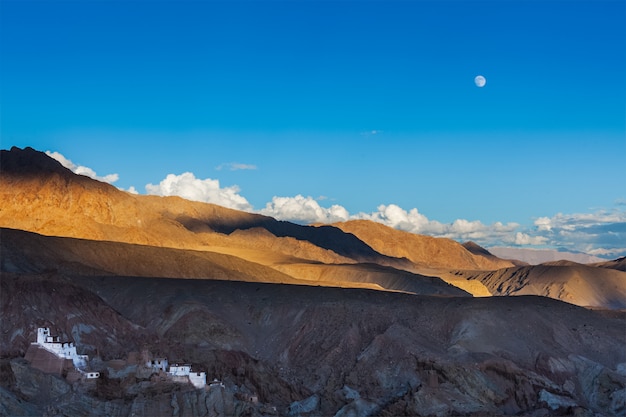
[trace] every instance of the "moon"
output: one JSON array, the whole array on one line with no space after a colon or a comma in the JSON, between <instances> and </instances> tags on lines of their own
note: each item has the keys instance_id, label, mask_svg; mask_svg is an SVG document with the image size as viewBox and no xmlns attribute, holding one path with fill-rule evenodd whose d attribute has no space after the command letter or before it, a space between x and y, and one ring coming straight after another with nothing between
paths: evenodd
<instances>
[{"instance_id":1,"label":"moon","mask_svg":"<svg viewBox=\"0 0 626 417\"><path fill-rule=\"evenodd\" d=\"M479 75L474 78L475 85L480 88L484 87L486 84L486 79L484 76L480 75Z\"/></svg>"}]
</instances>

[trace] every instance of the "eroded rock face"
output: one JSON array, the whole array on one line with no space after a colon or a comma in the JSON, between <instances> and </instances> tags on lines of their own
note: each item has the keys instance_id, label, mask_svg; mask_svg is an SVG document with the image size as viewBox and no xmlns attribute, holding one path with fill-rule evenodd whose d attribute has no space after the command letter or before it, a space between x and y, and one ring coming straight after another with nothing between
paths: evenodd
<instances>
[{"instance_id":1,"label":"eroded rock face","mask_svg":"<svg viewBox=\"0 0 626 417\"><path fill-rule=\"evenodd\" d=\"M0 390L0 396L3 400L0 410L7 416L30 415L45 415L74 416L78 415L101 416L207 416L227 416L260 415L259 405L235 398L234 392L239 390L235 387L230 388L214 387L199 391L186 384L178 384L168 381L137 379L133 376L121 379L104 376L100 380L70 384L60 376L44 373L31 367L22 358L2 362L3 377L8 378Z\"/></svg>"},{"instance_id":2,"label":"eroded rock face","mask_svg":"<svg viewBox=\"0 0 626 417\"><path fill-rule=\"evenodd\" d=\"M9 318L7 331L0 335L4 355L0 396L4 414L137 416L278 415L326 416L331 415L533 415L618 415L624 412L626 377L624 313L595 312L553 300L535 297L477 299L424 297L380 292L230 282L120 277L71 277L52 274L28 275L2 273L2 318ZM69 339L76 339L89 348L93 366L103 373L99 381L68 383L64 378L34 370L22 357L42 319ZM219 378L225 387L196 391L192 386L170 382L142 368L142 350L173 361L188 362L207 373L208 380ZM20 297L10 297L6 294L24 294Z\"/></svg>"}]
</instances>

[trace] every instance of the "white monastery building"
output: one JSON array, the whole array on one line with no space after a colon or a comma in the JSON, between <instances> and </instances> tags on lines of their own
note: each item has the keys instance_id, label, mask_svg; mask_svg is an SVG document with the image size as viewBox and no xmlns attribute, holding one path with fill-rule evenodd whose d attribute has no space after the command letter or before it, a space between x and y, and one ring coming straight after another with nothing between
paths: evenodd
<instances>
[{"instance_id":1,"label":"white monastery building","mask_svg":"<svg viewBox=\"0 0 626 417\"><path fill-rule=\"evenodd\" d=\"M182 365L176 364L170 366L168 374L172 376L176 382L176 380L180 379L176 377L181 377L188 380L190 382L197 388L204 388L206 385L206 372L191 372L191 365L186 364Z\"/></svg>"},{"instance_id":2,"label":"white monastery building","mask_svg":"<svg viewBox=\"0 0 626 417\"><path fill-rule=\"evenodd\" d=\"M37 341L30 343L53 354L60 359L67 360L71 360L75 368L88 379L97 378L100 376L99 372L88 372L86 371L88 359L88 355L79 355L73 342L60 342L60 341L58 336L51 336L49 328L37 328Z\"/></svg>"},{"instance_id":3,"label":"white monastery building","mask_svg":"<svg viewBox=\"0 0 626 417\"><path fill-rule=\"evenodd\" d=\"M155 358L157 359L149 360L146 364L146 366L154 371L158 372L160 371L167 372L168 364L168 360L165 358Z\"/></svg>"}]
</instances>

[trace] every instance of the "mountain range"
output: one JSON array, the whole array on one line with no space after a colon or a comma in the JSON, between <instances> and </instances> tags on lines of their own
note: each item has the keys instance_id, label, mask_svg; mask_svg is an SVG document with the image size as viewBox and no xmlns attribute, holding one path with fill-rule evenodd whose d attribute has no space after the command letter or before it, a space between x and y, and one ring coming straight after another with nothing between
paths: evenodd
<instances>
[{"instance_id":1,"label":"mountain range","mask_svg":"<svg viewBox=\"0 0 626 417\"><path fill-rule=\"evenodd\" d=\"M2 371L6 378L0 389L0 413L22 415L51 410L67 415L166 415L175 411L187 415L478 415L594 413L605 416L625 411L626 387L626 274L623 259L584 265L566 260L535 265L500 258L480 245L402 232L368 220L306 226L181 198L134 195L87 177L75 174L45 154L30 148L14 148L0 152L0 270L2 274ZM92 364L106 376L93 386L73 385L57 376L43 373L22 360L37 328L46 325L73 339L98 360ZM225 390L218 395L142 378L128 357L142 353L165 355L196 364L225 382ZM242 393L255 393L258 402L247 401ZM126 361L121 370L111 366L116 361Z\"/></svg>"},{"instance_id":2,"label":"mountain range","mask_svg":"<svg viewBox=\"0 0 626 417\"><path fill-rule=\"evenodd\" d=\"M583 264L603 262L607 259L583 253L577 253L564 250L536 249L504 247L490 247L489 251L499 257L506 259L513 259L522 261L534 265L543 263L563 260L575 262Z\"/></svg>"}]
</instances>

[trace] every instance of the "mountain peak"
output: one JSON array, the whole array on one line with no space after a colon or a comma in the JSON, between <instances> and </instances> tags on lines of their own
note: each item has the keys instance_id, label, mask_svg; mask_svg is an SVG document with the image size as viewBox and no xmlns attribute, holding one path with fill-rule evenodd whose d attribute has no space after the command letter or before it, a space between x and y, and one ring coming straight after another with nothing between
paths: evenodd
<instances>
[{"instance_id":1,"label":"mountain peak","mask_svg":"<svg viewBox=\"0 0 626 417\"><path fill-rule=\"evenodd\" d=\"M476 243L472 241L468 241L464 243L463 242L462 246L471 253L475 255L489 256L496 257L486 249Z\"/></svg>"},{"instance_id":2,"label":"mountain peak","mask_svg":"<svg viewBox=\"0 0 626 417\"><path fill-rule=\"evenodd\" d=\"M63 175L71 174L72 172L60 163L43 152L34 149L30 147L21 148L13 146L10 150L0 150L0 170L7 174L16 174L57 173Z\"/></svg>"}]
</instances>

